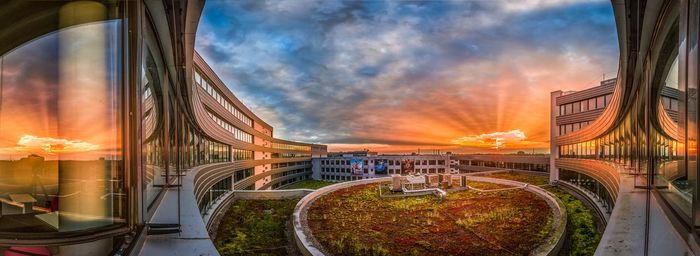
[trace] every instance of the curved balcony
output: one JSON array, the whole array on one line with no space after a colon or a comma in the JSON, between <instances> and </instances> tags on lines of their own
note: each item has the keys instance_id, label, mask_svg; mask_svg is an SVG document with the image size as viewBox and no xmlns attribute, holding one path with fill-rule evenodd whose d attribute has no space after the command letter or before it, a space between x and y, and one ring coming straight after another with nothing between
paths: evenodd
<instances>
[{"instance_id":1,"label":"curved balcony","mask_svg":"<svg viewBox=\"0 0 700 256\"><path fill-rule=\"evenodd\" d=\"M671 138L676 141L684 141L684 136L683 132L678 125L664 108L662 104L658 104L657 111L659 119L658 122L663 133L667 135Z\"/></svg>"},{"instance_id":2,"label":"curved balcony","mask_svg":"<svg viewBox=\"0 0 700 256\"><path fill-rule=\"evenodd\" d=\"M594 139L599 136L602 135L613 127L623 111L623 101L625 94L622 85L624 79L618 79L616 83L610 103L604 110L597 119L590 124L580 130L556 137L554 140L555 145L564 145L582 142Z\"/></svg>"},{"instance_id":3,"label":"curved balcony","mask_svg":"<svg viewBox=\"0 0 700 256\"><path fill-rule=\"evenodd\" d=\"M259 165L289 161L289 159L270 159L266 160L252 160L233 162L215 164L204 167L194 176L194 191L197 202L200 202L207 192L213 185L222 180L235 174L236 171L254 167ZM310 163L309 165L298 165L278 168L247 177L234 183L234 189L239 189L241 190L255 184L258 180L271 175L295 169L302 168L311 167ZM295 161L303 161L305 160L299 159ZM272 184L271 182L267 184Z\"/></svg>"},{"instance_id":4,"label":"curved balcony","mask_svg":"<svg viewBox=\"0 0 700 256\"><path fill-rule=\"evenodd\" d=\"M312 173L311 171L307 171L307 172L298 173L290 175L279 177L271 180L266 184L260 187L260 190L265 190L272 187L272 185L276 184L276 183L300 177L307 175L311 175Z\"/></svg>"},{"instance_id":5,"label":"curved balcony","mask_svg":"<svg viewBox=\"0 0 700 256\"><path fill-rule=\"evenodd\" d=\"M617 200L620 189L620 179L619 168L615 163L597 160L585 159L562 158L555 160L556 166L559 168L575 171L589 176L595 179L602 184L612 197L613 201Z\"/></svg>"}]
</instances>

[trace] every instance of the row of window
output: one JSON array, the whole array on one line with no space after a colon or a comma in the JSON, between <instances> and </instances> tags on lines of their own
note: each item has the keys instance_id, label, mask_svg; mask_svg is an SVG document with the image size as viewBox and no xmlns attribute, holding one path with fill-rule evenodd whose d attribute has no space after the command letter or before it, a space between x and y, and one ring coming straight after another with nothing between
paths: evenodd
<instances>
[{"instance_id":1,"label":"row of window","mask_svg":"<svg viewBox=\"0 0 700 256\"><path fill-rule=\"evenodd\" d=\"M322 179L322 180L339 181L351 181L364 179L368 179L371 177L363 176L349 176L331 175L321 175Z\"/></svg>"},{"instance_id":2,"label":"row of window","mask_svg":"<svg viewBox=\"0 0 700 256\"><path fill-rule=\"evenodd\" d=\"M559 128L559 135L564 135L573 132L577 131L587 126L594 121L587 121L585 122L581 122L563 125L560 125Z\"/></svg>"},{"instance_id":3,"label":"row of window","mask_svg":"<svg viewBox=\"0 0 700 256\"><path fill-rule=\"evenodd\" d=\"M228 131L233 135L235 139L249 143L253 144L253 136L250 134L241 130L227 122L210 112L207 112L210 117L218 124L223 128Z\"/></svg>"},{"instance_id":4,"label":"row of window","mask_svg":"<svg viewBox=\"0 0 700 256\"><path fill-rule=\"evenodd\" d=\"M311 154L305 153L272 153L271 157L274 158L298 158L311 157Z\"/></svg>"},{"instance_id":5,"label":"row of window","mask_svg":"<svg viewBox=\"0 0 700 256\"><path fill-rule=\"evenodd\" d=\"M279 149L293 150L304 151L311 151L311 146L295 145L280 143L272 143L272 148Z\"/></svg>"},{"instance_id":6,"label":"row of window","mask_svg":"<svg viewBox=\"0 0 700 256\"><path fill-rule=\"evenodd\" d=\"M350 160L346 159L331 159L327 160L321 160L321 165L350 165ZM438 160L415 160L415 165L445 165L445 159L440 159ZM387 160L389 166L401 166L401 161L399 160ZM374 160L370 159L371 160L363 160L363 165L367 165L369 163L374 165Z\"/></svg>"},{"instance_id":7,"label":"row of window","mask_svg":"<svg viewBox=\"0 0 700 256\"><path fill-rule=\"evenodd\" d=\"M254 172L254 168L246 168L248 169L239 170L234 173L233 177L228 177L216 183L209 189L205 195L198 204L199 208L201 214L204 215L215 202L222 196L233 189L233 184L253 175ZM253 190L255 187L249 187L245 190Z\"/></svg>"},{"instance_id":8,"label":"row of window","mask_svg":"<svg viewBox=\"0 0 700 256\"><path fill-rule=\"evenodd\" d=\"M189 130L186 136L187 143L183 147L182 151L183 155L180 159L184 168L187 168L203 164L226 162L230 161L230 149L228 145L212 141ZM156 137L144 143L142 147L142 152L144 160L144 164L148 166L165 166L165 158L163 155L165 151L165 147L164 142L161 137ZM158 168L149 167L146 171L151 171ZM151 181L150 178L145 181Z\"/></svg>"},{"instance_id":9,"label":"row of window","mask_svg":"<svg viewBox=\"0 0 700 256\"><path fill-rule=\"evenodd\" d=\"M559 114L560 116L573 114L592 110L601 109L605 108L609 103L612 97L612 94L609 94L601 96L584 100L566 104L560 105L560 109Z\"/></svg>"},{"instance_id":10,"label":"row of window","mask_svg":"<svg viewBox=\"0 0 700 256\"><path fill-rule=\"evenodd\" d=\"M493 161L473 160L459 160L459 165L475 166L492 167L496 168L515 169L532 171L536 171L549 172L549 164L522 163L508 162ZM471 171L471 169L467 168L460 168L460 171Z\"/></svg>"},{"instance_id":11,"label":"row of window","mask_svg":"<svg viewBox=\"0 0 700 256\"><path fill-rule=\"evenodd\" d=\"M602 203L604 209L606 209L607 213L611 213L614 203L611 196L607 190L603 186L603 185L593 178L581 173L564 169L561 169L559 179L566 181L574 185L591 193L598 201Z\"/></svg>"},{"instance_id":12,"label":"row of window","mask_svg":"<svg viewBox=\"0 0 700 256\"><path fill-rule=\"evenodd\" d=\"M287 167L301 165L310 165L311 163L311 161L299 161L297 162L293 162L275 163L271 164L271 168L274 169Z\"/></svg>"},{"instance_id":13,"label":"row of window","mask_svg":"<svg viewBox=\"0 0 700 256\"><path fill-rule=\"evenodd\" d=\"M213 185L207 192L199 203L199 208L201 216L202 215L206 214L210 207L222 196L228 192L232 190L232 181L231 177L227 177Z\"/></svg>"},{"instance_id":14,"label":"row of window","mask_svg":"<svg viewBox=\"0 0 700 256\"><path fill-rule=\"evenodd\" d=\"M233 159L236 160L252 160L254 157L254 152L250 150L237 149L233 148L232 151Z\"/></svg>"},{"instance_id":15,"label":"row of window","mask_svg":"<svg viewBox=\"0 0 700 256\"><path fill-rule=\"evenodd\" d=\"M253 175L254 173L254 168L248 168L246 169L235 171L234 175L235 181L234 179L234 183L238 182Z\"/></svg>"},{"instance_id":16,"label":"row of window","mask_svg":"<svg viewBox=\"0 0 700 256\"><path fill-rule=\"evenodd\" d=\"M251 118L250 118L232 104L224 97L212 86L211 86L209 81L208 81L202 76L200 74L196 69L194 72L194 82L199 85L222 106L226 109L238 119L247 125L253 127L253 123Z\"/></svg>"},{"instance_id":17,"label":"row of window","mask_svg":"<svg viewBox=\"0 0 700 256\"><path fill-rule=\"evenodd\" d=\"M282 177L298 174L307 172L311 172L311 168L307 167L308 168L301 168L287 171L281 172L283 173L278 173L271 175L272 180L273 179L276 179Z\"/></svg>"},{"instance_id":18,"label":"row of window","mask_svg":"<svg viewBox=\"0 0 700 256\"><path fill-rule=\"evenodd\" d=\"M352 174L352 172L350 168L330 168L322 167L321 170L322 173L345 173ZM445 172L445 168L424 168L420 169L415 169L415 172L428 174L429 173L443 173ZM401 174L401 170L399 169L389 169L387 170L389 174ZM365 174L369 174L368 168L363 168L363 173Z\"/></svg>"},{"instance_id":19,"label":"row of window","mask_svg":"<svg viewBox=\"0 0 700 256\"><path fill-rule=\"evenodd\" d=\"M680 102L676 99L664 96L661 96L660 99L664 109L667 110L675 111L679 111Z\"/></svg>"}]
</instances>

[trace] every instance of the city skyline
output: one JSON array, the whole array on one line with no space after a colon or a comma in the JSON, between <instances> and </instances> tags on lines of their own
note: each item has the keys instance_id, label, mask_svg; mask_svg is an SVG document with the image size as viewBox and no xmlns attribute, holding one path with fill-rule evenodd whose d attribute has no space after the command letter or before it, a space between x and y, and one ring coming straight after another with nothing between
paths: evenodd
<instances>
[{"instance_id":1,"label":"city skyline","mask_svg":"<svg viewBox=\"0 0 700 256\"><path fill-rule=\"evenodd\" d=\"M549 142L549 92L560 89L579 90L597 85L603 77L610 78L616 76L618 57L617 38L611 4L605 1L529 1L514 3L502 1L368 2L324 2L286 1L278 2L212 1L207 3L198 33L196 47L234 93L247 105L276 128L275 133L292 140L328 144L331 151L367 149L387 153L404 153L436 149L463 153L532 151L547 153Z\"/></svg>"}]
</instances>

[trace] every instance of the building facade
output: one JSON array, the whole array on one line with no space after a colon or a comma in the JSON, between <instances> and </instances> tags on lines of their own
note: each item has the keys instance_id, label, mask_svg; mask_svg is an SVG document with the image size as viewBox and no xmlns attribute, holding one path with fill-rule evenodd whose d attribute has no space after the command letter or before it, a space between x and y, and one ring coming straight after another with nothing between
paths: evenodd
<instances>
[{"instance_id":1,"label":"building facade","mask_svg":"<svg viewBox=\"0 0 700 256\"><path fill-rule=\"evenodd\" d=\"M604 95L603 108L590 109L590 98L610 93L605 85L576 93L553 92L551 108L551 169L550 178L552 182L580 187L590 192L610 214L603 236L596 253L602 255L668 255L697 254L699 237L697 228L700 221L699 214L697 153L698 115L697 111L699 10L697 1L613 1L620 47L620 62L618 75L609 98Z\"/></svg>"},{"instance_id":2,"label":"building facade","mask_svg":"<svg viewBox=\"0 0 700 256\"><path fill-rule=\"evenodd\" d=\"M477 172L502 170L506 169L545 172L549 172L549 157L545 155L485 154L441 154L419 155L380 155L370 152L347 152L345 153L330 153L325 157L314 159L313 178L330 181L348 181L380 177L385 177L395 174L407 175L412 174L470 173Z\"/></svg>"},{"instance_id":3,"label":"building facade","mask_svg":"<svg viewBox=\"0 0 700 256\"><path fill-rule=\"evenodd\" d=\"M0 3L0 93L0 254L65 255L152 254L162 247L174 255L189 255L194 251L211 252L213 245L198 229L203 225L202 215L221 194L234 189L267 189L310 178L312 156L324 156L327 146L281 140L273 136L273 129L241 103L194 50L194 39L204 1L30 1L10 0Z\"/></svg>"}]
</instances>

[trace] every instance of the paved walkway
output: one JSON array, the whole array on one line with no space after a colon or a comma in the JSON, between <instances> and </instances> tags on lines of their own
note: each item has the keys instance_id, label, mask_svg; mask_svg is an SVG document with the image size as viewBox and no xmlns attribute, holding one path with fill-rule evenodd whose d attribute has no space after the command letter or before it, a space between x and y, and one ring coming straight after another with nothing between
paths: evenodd
<instances>
[{"instance_id":1,"label":"paved walkway","mask_svg":"<svg viewBox=\"0 0 700 256\"><path fill-rule=\"evenodd\" d=\"M202 256L219 255L207 232L205 224L198 208L194 194L193 182L195 174L206 165L191 169L182 180L180 209L181 233L179 234L155 235L147 237L138 255L145 255L143 256L158 255L185 256ZM163 199L157 209L150 223L177 223L178 206L177 197L177 188L170 188L166 193Z\"/></svg>"},{"instance_id":2,"label":"paved walkway","mask_svg":"<svg viewBox=\"0 0 700 256\"><path fill-rule=\"evenodd\" d=\"M644 255L646 217L646 206L647 190L634 188L634 177L627 174L621 174L620 191L607 226L596 251L595 255L624 255L637 256ZM648 255L692 255L680 234L676 232L671 223L664 213L655 197L652 194L650 204L650 224L649 250Z\"/></svg>"}]
</instances>

